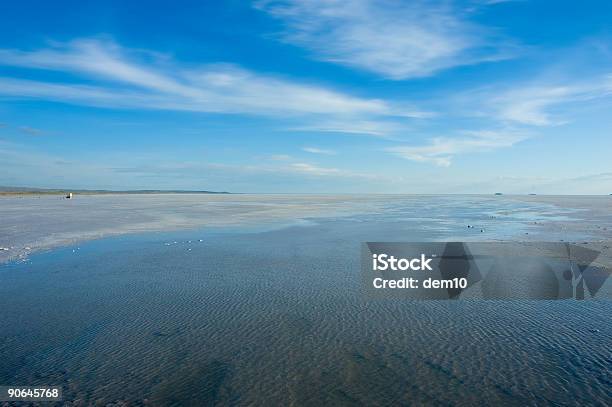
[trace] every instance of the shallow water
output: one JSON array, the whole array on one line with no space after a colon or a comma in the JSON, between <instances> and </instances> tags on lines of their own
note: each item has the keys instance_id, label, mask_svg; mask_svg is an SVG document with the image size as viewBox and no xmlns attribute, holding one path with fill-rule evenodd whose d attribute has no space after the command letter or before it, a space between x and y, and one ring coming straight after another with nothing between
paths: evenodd
<instances>
[{"instance_id":1,"label":"shallow water","mask_svg":"<svg viewBox=\"0 0 612 407\"><path fill-rule=\"evenodd\" d=\"M0 266L0 362L0 384L63 385L65 401L85 405L127 402L131 405L395 405L399 404L492 405L566 404L571 405L609 405L611 401L612 334L610 301L437 301L367 300L360 289L359 253L361 241L491 240L516 238L533 229L533 220L571 216L546 206L466 198L409 198L389 203L383 211L326 218L309 218L292 227L272 228L268 225L145 234L103 239L34 255L28 261ZM476 229L466 229L466 224L478 225Z\"/></svg>"}]
</instances>

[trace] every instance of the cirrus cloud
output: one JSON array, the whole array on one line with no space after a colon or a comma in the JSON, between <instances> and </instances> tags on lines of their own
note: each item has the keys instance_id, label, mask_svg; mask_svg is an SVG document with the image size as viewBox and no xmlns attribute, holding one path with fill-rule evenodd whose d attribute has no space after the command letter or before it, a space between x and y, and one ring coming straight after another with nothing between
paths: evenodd
<instances>
[{"instance_id":1,"label":"cirrus cloud","mask_svg":"<svg viewBox=\"0 0 612 407\"><path fill-rule=\"evenodd\" d=\"M458 137L438 137L430 139L428 144L422 145L404 145L386 148L386 151L398 156L412 161L433 163L438 166L447 167L451 165L452 159L455 155L468 153L492 151L497 149L510 147L519 142L528 138L527 134L518 132L508 131L469 131L461 133Z\"/></svg>"},{"instance_id":2,"label":"cirrus cloud","mask_svg":"<svg viewBox=\"0 0 612 407\"><path fill-rule=\"evenodd\" d=\"M69 80L55 82L7 77L0 77L0 95L18 98L34 98L100 107L169 110L232 114L244 114L293 119L308 118L309 125L334 121L353 121L357 117L368 119L364 129L351 129L370 135L372 124L383 118L422 118L427 115L418 110L377 98L364 98L315 84L303 83L267 74L256 73L232 64L207 64L194 67L181 66L178 62L151 52L124 48L109 40L81 39L66 43L54 43L48 48L30 51L7 49L0 50L0 65L32 70L58 71L71 75ZM317 129L325 132L325 125Z\"/></svg>"},{"instance_id":3,"label":"cirrus cloud","mask_svg":"<svg viewBox=\"0 0 612 407\"><path fill-rule=\"evenodd\" d=\"M469 21L470 10L476 6L462 8L449 1L428 1L406 2L390 0L356 0L350 1L326 0L301 1L297 0L263 0L255 3L255 7L282 21L287 29L278 36L282 41L307 48L315 58L372 72L387 78L397 80L428 76L448 68L510 58L517 54L518 46L507 39L503 38L494 30Z\"/></svg>"}]
</instances>

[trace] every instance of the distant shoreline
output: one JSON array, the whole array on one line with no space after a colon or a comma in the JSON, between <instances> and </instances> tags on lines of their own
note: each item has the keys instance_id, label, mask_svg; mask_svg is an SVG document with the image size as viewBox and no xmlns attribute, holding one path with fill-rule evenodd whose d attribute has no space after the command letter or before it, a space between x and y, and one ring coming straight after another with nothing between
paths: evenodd
<instances>
[{"instance_id":1,"label":"distant shoreline","mask_svg":"<svg viewBox=\"0 0 612 407\"><path fill-rule=\"evenodd\" d=\"M18 187L0 187L0 196L5 196L24 195L28 196L33 195L65 195L69 193L87 195L116 194L230 194L230 192L222 191L190 190L107 190L98 190L76 189L53 189Z\"/></svg>"},{"instance_id":2,"label":"distant shoreline","mask_svg":"<svg viewBox=\"0 0 612 407\"><path fill-rule=\"evenodd\" d=\"M84 195L104 195L127 194L153 195L154 194L202 194L251 195L266 195L327 196L347 195L374 196L406 196L410 195L433 196L490 196L514 198L526 198L530 200L536 199L537 200L542 197L550 198L571 197L589 197L612 196L612 193L590 194L557 194L515 193L492 193L488 192L474 193L426 193L422 194L416 193L369 193L351 192L340 194L336 193L318 192L298 193L276 192L243 193L239 192L196 190L172 190L150 189L122 190L92 189L48 188L14 187L6 186L0 186L0 197L5 196L25 196L48 195L66 195L70 193Z\"/></svg>"}]
</instances>

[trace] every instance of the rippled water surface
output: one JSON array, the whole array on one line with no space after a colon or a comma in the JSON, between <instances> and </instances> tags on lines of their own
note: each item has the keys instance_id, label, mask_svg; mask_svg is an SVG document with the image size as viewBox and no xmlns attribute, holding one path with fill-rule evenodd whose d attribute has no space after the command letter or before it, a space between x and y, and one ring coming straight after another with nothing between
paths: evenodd
<instances>
[{"instance_id":1,"label":"rippled water surface","mask_svg":"<svg viewBox=\"0 0 612 407\"><path fill-rule=\"evenodd\" d=\"M561 219L572 214L556 212L547 206L487 201L424 198L420 200L395 201L382 211L331 218L311 218L283 228L209 229L176 233L152 233L104 239L33 255L29 261L0 266L0 384L62 385L67 405L117 404L140 405L392 405L405 404L460 405L527 405L532 404L611 405L612 334L610 301L367 301L360 291L359 250L361 241L509 239L533 230L533 220Z\"/></svg>"}]
</instances>

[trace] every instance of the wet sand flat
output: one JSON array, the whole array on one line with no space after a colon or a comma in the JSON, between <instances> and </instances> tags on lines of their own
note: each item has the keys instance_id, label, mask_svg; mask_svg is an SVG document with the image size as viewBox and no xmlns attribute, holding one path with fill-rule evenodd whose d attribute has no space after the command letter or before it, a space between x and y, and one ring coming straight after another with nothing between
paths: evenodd
<instances>
[{"instance_id":1,"label":"wet sand flat","mask_svg":"<svg viewBox=\"0 0 612 407\"><path fill-rule=\"evenodd\" d=\"M79 195L70 200L55 195L8 196L0 197L0 248L0 262L26 256L33 251L50 248L85 240L121 234L207 227L270 225L286 225L306 217L348 214L365 210L376 210L376 206L384 202L375 197L331 196L177 194L106 194L102 195Z\"/></svg>"},{"instance_id":2,"label":"wet sand flat","mask_svg":"<svg viewBox=\"0 0 612 407\"><path fill-rule=\"evenodd\" d=\"M359 214L371 214L402 210L402 217L418 219L424 210L437 201L445 208L472 206L474 213L473 219L465 219L488 226L493 222L510 230L518 222L531 222L547 236L564 235L567 240L580 236L589 240L611 240L612 234L610 224L612 197L605 196L593 197L587 196L565 197L541 196L430 196L408 195L251 195L157 194L141 195L122 194L118 195L77 195L72 201L56 196L0 196L0 262L22 258L35 251L107 236L155 231L223 227L278 227L290 225L311 218L338 217ZM441 221L453 214L440 212Z\"/></svg>"}]
</instances>

